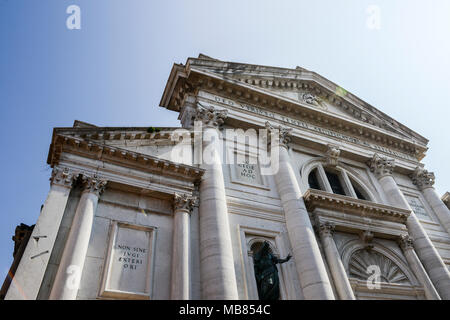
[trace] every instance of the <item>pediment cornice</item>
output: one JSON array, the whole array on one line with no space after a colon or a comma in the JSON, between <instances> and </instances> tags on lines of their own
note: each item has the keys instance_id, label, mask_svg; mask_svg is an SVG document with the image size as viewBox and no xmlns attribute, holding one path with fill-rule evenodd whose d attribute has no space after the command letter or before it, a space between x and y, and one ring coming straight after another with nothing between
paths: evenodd
<instances>
[{"instance_id":1,"label":"pediment cornice","mask_svg":"<svg viewBox=\"0 0 450 320\"><path fill-rule=\"evenodd\" d=\"M167 176L177 177L181 179L194 182L199 180L204 173L203 169L191 166L136 152L94 141L89 139L67 135L57 134L53 138L48 158L48 163L52 168L59 163L62 154L65 152L82 156L88 158L103 161L114 164L143 171L157 174Z\"/></svg>"},{"instance_id":2,"label":"pediment cornice","mask_svg":"<svg viewBox=\"0 0 450 320\"><path fill-rule=\"evenodd\" d=\"M225 78L237 80L261 88L283 90L306 90L326 101L335 105L352 117L367 123L398 132L403 132L425 144L429 141L420 135L356 96L315 72L299 67L292 69L276 67L219 61L211 58L207 59L203 58L189 58L186 64L186 70L193 70L198 69L205 70L219 75Z\"/></svg>"},{"instance_id":3,"label":"pediment cornice","mask_svg":"<svg viewBox=\"0 0 450 320\"><path fill-rule=\"evenodd\" d=\"M408 154L419 161L425 156L427 139L419 140L413 137L406 137L398 133L388 131L375 125L335 114L327 113L313 105L278 95L263 88L234 79L226 78L216 73L195 67L186 68L182 70L177 65L177 69L184 76L172 77L172 81L179 81L175 84L169 79L161 105L171 110L180 111L185 99L188 95L195 95L200 90L227 97L233 100L257 106L264 109L283 113L290 116L307 121L312 124L316 125L377 144L387 148ZM166 95L168 86L174 88L172 97Z\"/></svg>"},{"instance_id":4,"label":"pediment cornice","mask_svg":"<svg viewBox=\"0 0 450 320\"><path fill-rule=\"evenodd\" d=\"M356 215L364 217L378 219L395 222L405 223L410 214L409 210L376 203L369 201L357 199L337 194L333 194L320 190L308 189L303 196L307 209L311 212L318 208L322 209L342 212L348 214Z\"/></svg>"}]
</instances>

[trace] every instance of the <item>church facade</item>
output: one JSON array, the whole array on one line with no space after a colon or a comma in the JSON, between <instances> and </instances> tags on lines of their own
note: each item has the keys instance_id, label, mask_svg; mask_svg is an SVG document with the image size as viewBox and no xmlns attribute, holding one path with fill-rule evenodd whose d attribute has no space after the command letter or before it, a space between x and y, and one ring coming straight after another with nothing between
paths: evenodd
<instances>
[{"instance_id":1,"label":"church facade","mask_svg":"<svg viewBox=\"0 0 450 320\"><path fill-rule=\"evenodd\" d=\"M159 106L179 113L180 128L140 127L99 127L78 121L71 127L54 129L47 161L52 169L49 192L6 295L7 299L258 299L270 288L270 296L280 299L450 299L450 212L448 208L448 193L441 198L433 187L435 177L421 162L427 149L428 140L320 75L299 67L291 69L225 62L202 55L173 65ZM260 261L272 262L270 274ZM270 260L261 259L263 247Z\"/></svg>"}]
</instances>

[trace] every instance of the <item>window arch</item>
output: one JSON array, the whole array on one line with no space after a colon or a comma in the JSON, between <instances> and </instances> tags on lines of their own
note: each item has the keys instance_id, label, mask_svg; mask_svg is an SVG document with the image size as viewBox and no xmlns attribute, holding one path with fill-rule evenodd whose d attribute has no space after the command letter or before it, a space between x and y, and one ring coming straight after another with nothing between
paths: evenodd
<instances>
[{"instance_id":1,"label":"window arch","mask_svg":"<svg viewBox=\"0 0 450 320\"><path fill-rule=\"evenodd\" d=\"M375 201L375 198L369 188L353 173L348 169L341 165L335 166L329 166L321 159L316 158L305 164L302 169L302 177L305 187L325 191L331 193L338 194L355 198L362 200Z\"/></svg>"}]
</instances>

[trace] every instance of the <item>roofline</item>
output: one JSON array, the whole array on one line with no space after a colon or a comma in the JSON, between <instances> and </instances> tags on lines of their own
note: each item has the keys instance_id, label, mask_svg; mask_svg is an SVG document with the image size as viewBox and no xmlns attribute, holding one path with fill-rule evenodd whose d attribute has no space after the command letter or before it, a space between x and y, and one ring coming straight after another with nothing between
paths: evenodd
<instances>
[{"instance_id":1,"label":"roofline","mask_svg":"<svg viewBox=\"0 0 450 320\"><path fill-rule=\"evenodd\" d=\"M296 67L295 69L289 68L277 67L244 63L231 62L227 61L223 61L212 58L208 59L204 58L199 58L189 57L186 62L185 71L185 75L191 67L192 62L202 61L205 64L210 64L225 65L229 64L237 66L238 65L244 65L248 68L249 66L255 68L260 68L267 69L267 71L274 70L284 71L288 71L294 74L303 75L309 75L318 78L318 80L321 80L332 87L333 85L336 89L339 88L343 88L332 81L313 71L308 70L300 67ZM415 131L411 129L397 120L391 117L382 111L370 104L360 98L349 91L345 89L346 95L341 99L348 100L346 101L355 105L360 105L365 107L371 111L374 110L373 112L378 113L382 116L394 121L399 124L401 128L410 133L417 136L418 139L422 139L427 146L429 140ZM164 106L161 103L160 106ZM351 99L346 99L348 97Z\"/></svg>"}]
</instances>

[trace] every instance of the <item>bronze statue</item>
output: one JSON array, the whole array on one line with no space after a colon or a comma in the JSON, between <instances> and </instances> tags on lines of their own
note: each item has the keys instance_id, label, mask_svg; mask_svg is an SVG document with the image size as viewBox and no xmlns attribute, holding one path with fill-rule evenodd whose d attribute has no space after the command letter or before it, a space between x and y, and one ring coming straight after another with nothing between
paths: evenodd
<instances>
[{"instance_id":1,"label":"bronze statue","mask_svg":"<svg viewBox=\"0 0 450 320\"><path fill-rule=\"evenodd\" d=\"M288 255L285 259L279 259L270 252L270 247L268 242L265 240L262 246L255 254L254 257L254 263L255 275L259 297L260 300L278 300L280 295L279 288L279 283L278 270L276 264L281 264L290 260L291 256L292 255Z\"/></svg>"}]
</instances>

